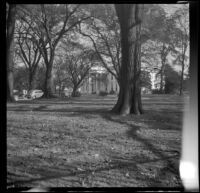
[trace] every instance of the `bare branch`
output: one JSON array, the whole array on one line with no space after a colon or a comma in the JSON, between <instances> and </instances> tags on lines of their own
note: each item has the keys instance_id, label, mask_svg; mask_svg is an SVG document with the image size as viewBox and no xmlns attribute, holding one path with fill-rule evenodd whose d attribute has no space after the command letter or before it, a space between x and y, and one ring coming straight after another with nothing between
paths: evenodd
<instances>
[{"instance_id":1,"label":"bare branch","mask_svg":"<svg viewBox=\"0 0 200 193\"><path fill-rule=\"evenodd\" d=\"M116 78L117 78L116 74L109 68L101 55L101 54L98 49L96 43L93 38L89 35L82 32L80 28L79 29L79 33L86 37L87 37L92 41L93 45L93 46L101 61L103 65L107 70L109 72Z\"/></svg>"}]
</instances>

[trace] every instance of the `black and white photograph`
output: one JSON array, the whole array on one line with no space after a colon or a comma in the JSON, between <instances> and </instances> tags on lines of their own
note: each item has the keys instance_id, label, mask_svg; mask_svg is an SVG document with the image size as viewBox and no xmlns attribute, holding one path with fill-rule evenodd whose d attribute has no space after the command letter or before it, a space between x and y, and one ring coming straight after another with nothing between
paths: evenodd
<instances>
[{"instance_id":1,"label":"black and white photograph","mask_svg":"<svg viewBox=\"0 0 200 193\"><path fill-rule=\"evenodd\" d=\"M6 87L7 91L6 114L6 186L8 191L18 189L30 192L49 191L53 188L108 188L158 188L170 188L179 191L199 191L198 144L197 73L195 55L199 52L190 52L196 40L191 39L194 31L190 29L191 23L191 3L182 1L183 3L165 4L50 4L16 4L5 2L6 12Z\"/></svg>"}]
</instances>

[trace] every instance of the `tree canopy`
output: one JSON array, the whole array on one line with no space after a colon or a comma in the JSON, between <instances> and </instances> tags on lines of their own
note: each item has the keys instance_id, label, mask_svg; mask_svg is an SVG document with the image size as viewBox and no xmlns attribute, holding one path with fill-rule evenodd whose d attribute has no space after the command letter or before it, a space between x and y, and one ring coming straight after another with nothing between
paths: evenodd
<instances>
[{"instance_id":1,"label":"tree canopy","mask_svg":"<svg viewBox=\"0 0 200 193\"><path fill-rule=\"evenodd\" d=\"M14 28L14 52L13 59L15 63L20 61L26 67L29 90L38 86L38 72L43 74L43 82L41 87L45 93L44 97L52 97L56 86L66 85L79 88L87 77L92 66L101 66L117 80L119 87L124 87L122 83L125 75L130 71L133 75L133 81L138 81L139 87L137 94L142 86L151 89L154 84L151 79L153 73L159 80L159 88L161 93L165 93L166 88L166 73L170 68L178 72L173 75L179 78L179 93L182 94L184 79L188 76L189 60L188 50L189 48L189 18L188 5L182 5L178 6L161 4L150 4L140 5L142 12L138 19L133 13L130 18L136 21L130 27L128 34L132 33L129 38L138 43L138 56L134 55L134 59L138 57L138 66L126 72L121 68L126 63L123 58L130 51L123 51L123 47L122 42L126 39L123 30L127 30L123 25L128 25L121 15L122 9L124 14L131 14L130 8L136 4L129 4L122 6L118 4L84 4L21 4L16 6L16 20ZM7 11L7 22L9 17L9 11ZM133 7L133 12L138 9ZM6 26L10 26L9 21ZM12 78L7 82L12 82Z\"/></svg>"}]
</instances>

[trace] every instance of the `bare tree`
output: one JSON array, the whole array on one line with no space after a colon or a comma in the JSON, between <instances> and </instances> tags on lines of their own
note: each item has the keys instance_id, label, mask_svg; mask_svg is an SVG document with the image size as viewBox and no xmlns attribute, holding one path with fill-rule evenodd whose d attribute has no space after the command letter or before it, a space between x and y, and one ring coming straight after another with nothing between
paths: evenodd
<instances>
[{"instance_id":1,"label":"bare tree","mask_svg":"<svg viewBox=\"0 0 200 193\"><path fill-rule=\"evenodd\" d=\"M17 53L25 65L26 69L28 73L28 77L29 81L28 80L29 85L28 89L30 90L35 88L35 86L34 82L37 68L41 58L41 53L36 43L29 38L28 37L28 32L29 28L25 28L27 27L23 25L23 23L18 21L17 25L16 26L16 42L18 46Z\"/></svg>"},{"instance_id":2,"label":"bare tree","mask_svg":"<svg viewBox=\"0 0 200 193\"><path fill-rule=\"evenodd\" d=\"M120 77L121 55L120 35L119 31L120 31L117 19L114 8L112 5L99 5L94 7L92 16L90 20L89 19L85 25L85 23L83 24L89 28L89 31L84 29L84 25L82 28L80 25L80 29L79 31L83 36L88 38L92 43L93 47L97 54L103 66L109 73L113 75L118 82L119 86ZM98 10L99 14L96 14Z\"/></svg>"},{"instance_id":3,"label":"bare tree","mask_svg":"<svg viewBox=\"0 0 200 193\"><path fill-rule=\"evenodd\" d=\"M65 56L66 56L65 64L66 74L67 77L65 78L69 77L69 80L73 87L72 97L76 96L76 91L77 93L78 88L80 88L83 83L84 79L86 78L89 73L89 71L94 64L95 64L96 56L93 50L92 50L85 48L77 48L74 46L73 45L69 50L70 44L67 44L66 52Z\"/></svg>"},{"instance_id":4,"label":"bare tree","mask_svg":"<svg viewBox=\"0 0 200 193\"><path fill-rule=\"evenodd\" d=\"M26 19L28 18L24 17L21 18L31 27L33 32L32 35L32 39L38 46L43 57L46 67L46 77L45 82L44 97L48 98L53 96L53 76L52 71L56 48L58 44L63 37L65 35L71 31L75 26L79 24L84 20L88 19L88 16L83 16L83 14L79 12L80 5L70 5L68 4L64 6L62 5L45 5L43 4L35 10L34 14L28 14L30 18L35 20ZM25 14L27 17L27 10Z\"/></svg>"}]
</instances>

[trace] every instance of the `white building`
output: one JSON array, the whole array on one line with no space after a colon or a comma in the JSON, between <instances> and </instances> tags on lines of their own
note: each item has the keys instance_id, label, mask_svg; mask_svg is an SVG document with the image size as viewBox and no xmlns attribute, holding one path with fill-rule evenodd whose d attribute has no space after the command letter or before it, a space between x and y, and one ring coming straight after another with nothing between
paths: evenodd
<instances>
[{"instance_id":1,"label":"white building","mask_svg":"<svg viewBox=\"0 0 200 193\"><path fill-rule=\"evenodd\" d=\"M99 94L102 90L102 92L106 92L112 94L118 94L119 92L119 87L118 83L116 79L112 74L107 72L103 67L94 67L90 70L89 75L86 79L85 79L83 84L80 88L80 92L84 94ZM142 87L141 90L142 94L150 94L152 90L145 87ZM159 81L155 81L155 84L151 84L154 85ZM154 77L153 73L152 75L152 79Z\"/></svg>"},{"instance_id":2,"label":"white building","mask_svg":"<svg viewBox=\"0 0 200 193\"><path fill-rule=\"evenodd\" d=\"M118 83L116 79L112 74L107 72L103 67L94 67L90 70L89 75L86 79L85 79L83 84L80 89L81 93L90 94L99 94L102 90L102 92L113 93L118 93L119 91L119 87Z\"/></svg>"}]
</instances>

